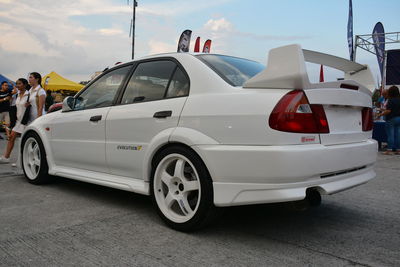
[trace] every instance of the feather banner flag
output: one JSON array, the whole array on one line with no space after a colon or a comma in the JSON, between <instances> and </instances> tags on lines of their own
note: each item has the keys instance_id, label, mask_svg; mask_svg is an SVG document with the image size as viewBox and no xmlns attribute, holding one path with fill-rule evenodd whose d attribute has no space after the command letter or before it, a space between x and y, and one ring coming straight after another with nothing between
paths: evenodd
<instances>
[{"instance_id":1,"label":"feather banner flag","mask_svg":"<svg viewBox=\"0 0 400 267\"><path fill-rule=\"evenodd\" d=\"M383 83L384 79L383 80L384 73L384 69L385 49L385 33L383 25L381 22L377 22L373 30L372 39L373 37L375 51L377 56L378 63L382 80Z\"/></svg>"},{"instance_id":2,"label":"feather banner flag","mask_svg":"<svg viewBox=\"0 0 400 267\"><path fill-rule=\"evenodd\" d=\"M184 31L183 31L180 37L178 44L177 52L189 52L190 41L192 32L191 30L186 30Z\"/></svg>"},{"instance_id":3,"label":"feather banner flag","mask_svg":"<svg viewBox=\"0 0 400 267\"><path fill-rule=\"evenodd\" d=\"M211 40L209 39L207 40L206 41L204 44L202 53L203 52L204 53L210 53L211 47Z\"/></svg>"},{"instance_id":4,"label":"feather banner flag","mask_svg":"<svg viewBox=\"0 0 400 267\"><path fill-rule=\"evenodd\" d=\"M319 82L324 82L324 74L323 65L320 65L320 75Z\"/></svg>"},{"instance_id":5,"label":"feather banner flag","mask_svg":"<svg viewBox=\"0 0 400 267\"><path fill-rule=\"evenodd\" d=\"M353 34L353 15L352 4L352 0L349 0L349 13L348 18L347 33L348 45L350 57L351 62L352 61L354 61L354 53Z\"/></svg>"},{"instance_id":6,"label":"feather banner flag","mask_svg":"<svg viewBox=\"0 0 400 267\"><path fill-rule=\"evenodd\" d=\"M195 43L194 52L198 52L196 53L200 52L200 37L197 37Z\"/></svg>"},{"instance_id":7,"label":"feather banner flag","mask_svg":"<svg viewBox=\"0 0 400 267\"><path fill-rule=\"evenodd\" d=\"M349 18L347 22L347 41L349 44L350 60L353 61L354 61L354 52L353 33L353 4L351 0L349 0Z\"/></svg>"}]
</instances>

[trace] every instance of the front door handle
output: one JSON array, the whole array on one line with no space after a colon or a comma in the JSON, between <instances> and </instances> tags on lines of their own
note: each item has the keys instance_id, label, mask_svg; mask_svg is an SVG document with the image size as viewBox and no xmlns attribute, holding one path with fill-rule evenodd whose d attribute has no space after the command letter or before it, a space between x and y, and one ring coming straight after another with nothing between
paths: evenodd
<instances>
[{"instance_id":1,"label":"front door handle","mask_svg":"<svg viewBox=\"0 0 400 267\"><path fill-rule=\"evenodd\" d=\"M90 121L92 122L96 122L101 120L102 119L102 115L98 115L90 117Z\"/></svg>"},{"instance_id":2,"label":"front door handle","mask_svg":"<svg viewBox=\"0 0 400 267\"><path fill-rule=\"evenodd\" d=\"M162 118L171 117L172 115L172 111L170 110L166 111L161 111L154 113L153 117L156 118Z\"/></svg>"}]
</instances>

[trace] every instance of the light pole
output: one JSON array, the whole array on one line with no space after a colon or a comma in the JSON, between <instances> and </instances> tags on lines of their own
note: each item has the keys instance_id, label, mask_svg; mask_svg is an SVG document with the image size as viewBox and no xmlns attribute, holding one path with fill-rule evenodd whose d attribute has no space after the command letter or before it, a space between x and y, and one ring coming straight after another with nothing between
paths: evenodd
<instances>
[{"instance_id":1,"label":"light pole","mask_svg":"<svg viewBox=\"0 0 400 267\"><path fill-rule=\"evenodd\" d=\"M135 17L136 9L137 5L138 5L136 0L133 0L133 10L132 27L132 61L134 58L134 53L135 37Z\"/></svg>"}]
</instances>

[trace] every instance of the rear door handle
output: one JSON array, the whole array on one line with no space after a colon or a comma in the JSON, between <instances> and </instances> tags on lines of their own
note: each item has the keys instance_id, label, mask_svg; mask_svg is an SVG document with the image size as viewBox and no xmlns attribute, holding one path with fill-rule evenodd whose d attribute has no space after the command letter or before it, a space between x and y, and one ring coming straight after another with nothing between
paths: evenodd
<instances>
[{"instance_id":1,"label":"rear door handle","mask_svg":"<svg viewBox=\"0 0 400 267\"><path fill-rule=\"evenodd\" d=\"M102 119L102 115L98 115L90 117L90 121L92 122L96 122L101 120Z\"/></svg>"},{"instance_id":2,"label":"rear door handle","mask_svg":"<svg viewBox=\"0 0 400 267\"><path fill-rule=\"evenodd\" d=\"M172 111L170 110L166 111L161 111L154 113L153 117L156 118L162 118L171 117L172 115Z\"/></svg>"}]
</instances>

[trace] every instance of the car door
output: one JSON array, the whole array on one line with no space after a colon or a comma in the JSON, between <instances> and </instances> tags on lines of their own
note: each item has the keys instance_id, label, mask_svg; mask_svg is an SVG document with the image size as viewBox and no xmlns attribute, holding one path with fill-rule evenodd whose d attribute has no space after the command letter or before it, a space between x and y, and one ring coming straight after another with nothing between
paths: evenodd
<instances>
[{"instance_id":1,"label":"car door","mask_svg":"<svg viewBox=\"0 0 400 267\"><path fill-rule=\"evenodd\" d=\"M67 112L60 112L57 117L53 121L51 129L51 146L54 157L55 164L59 167L67 167L102 172L109 172L105 159L105 120L111 106L117 98L117 92L122 85L133 65L128 65L107 72L97 79L83 91L74 97L74 103L71 111Z\"/></svg>"},{"instance_id":2,"label":"car door","mask_svg":"<svg viewBox=\"0 0 400 267\"><path fill-rule=\"evenodd\" d=\"M189 79L182 67L172 60L158 60L154 61L140 62L137 66L131 77L121 98L120 104L112 107L107 117L106 126L106 140L107 162L110 168L112 174L140 179L142 179L142 168L144 156L149 145L154 137L164 130L173 128L177 126L179 117L187 97L189 90Z\"/></svg>"}]
</instances>

